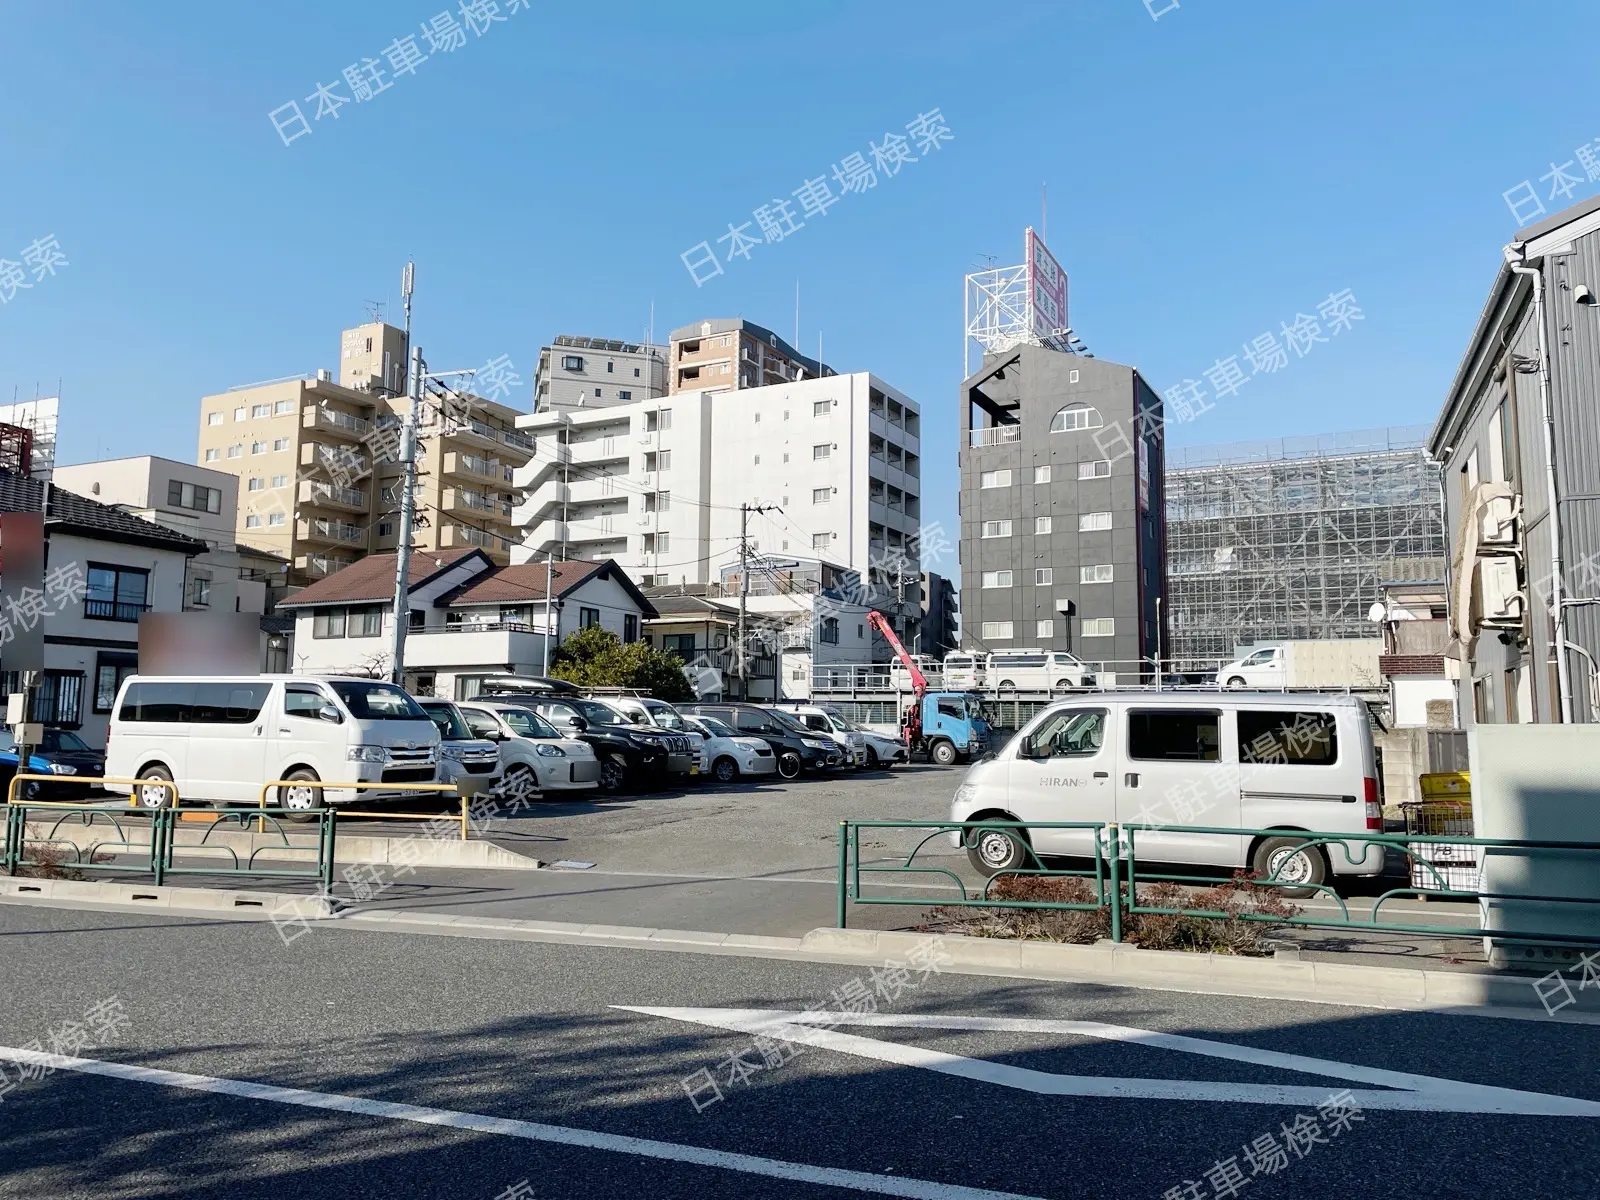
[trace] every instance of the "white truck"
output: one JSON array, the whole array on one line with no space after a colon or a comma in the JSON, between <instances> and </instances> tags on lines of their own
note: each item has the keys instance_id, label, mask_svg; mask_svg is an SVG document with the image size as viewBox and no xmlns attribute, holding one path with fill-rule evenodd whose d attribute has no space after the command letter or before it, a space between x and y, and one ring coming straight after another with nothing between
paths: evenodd
<instances>
[{"instance_id":1,"label":"white truck","mask_svg":"<svg viewBox=\"0 0 1600 1200\"><path fill-rule=\"evenodd\" d=\"M1217 668L1216 683L1221 687L1234 689L1343 688L1364 689L1380 687L1382 682L1377 662L1383 646L1382 639L1339 639L1298 640L1238 648L1234 660Z\"/></svg>"}]
</instances>

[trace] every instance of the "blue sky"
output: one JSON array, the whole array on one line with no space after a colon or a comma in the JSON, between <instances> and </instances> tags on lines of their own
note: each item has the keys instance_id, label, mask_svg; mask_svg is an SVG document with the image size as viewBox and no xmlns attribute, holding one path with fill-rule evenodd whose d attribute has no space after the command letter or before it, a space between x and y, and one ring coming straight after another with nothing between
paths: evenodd
<instances>
[{"instance_id":1,"label":"blue sky","mask_svg":"<svg viewBox=\"0 0 1600 1200\"><path fill-rule=\"evenodd\" d=\"M956 394L962 367L962 276L989 255L1014 263L1049 182L1049 244L1070 275L1071 322L1098 356L1136 365L1162 390L1348 287L1366 319L1188 424L1168 427L1175 446L1432 421L1516 220L1501 193L1541 174L1600 136L1600 122L1573 100L1600 29L1594 4L1351 0L1332 6L1265 0L1186 0L1154 21L1142 0L1015 3L982 11L960 3L537 3L285 147L266 114L313 91L438 13L446 0L219 5L215 3L13 2L7 6L7 113L0 125L0 259L54 233L69 264L0 307L0 398L63 392L62 461L147 452L193 460L199 397L227 386L335 364L339 329L364 320L366 300L396 301L401 263L417 259L416 336L434 366L470 366L507 353L530 381L539 346L559 332L641 338L654 308L657 335L701 317L741 315L792 336L796 279L801 283L801 345L843 370L870 369L919 400L924 409L924 516L954 529ZM679 254L937 106L955 139L697 288ZM1540 29L1560 33L1538 66L1514 66L1518 44L1545 45ZM1600 190L1578 166L1579 184L1550 211Z\"/></svg>"}]
</instances>

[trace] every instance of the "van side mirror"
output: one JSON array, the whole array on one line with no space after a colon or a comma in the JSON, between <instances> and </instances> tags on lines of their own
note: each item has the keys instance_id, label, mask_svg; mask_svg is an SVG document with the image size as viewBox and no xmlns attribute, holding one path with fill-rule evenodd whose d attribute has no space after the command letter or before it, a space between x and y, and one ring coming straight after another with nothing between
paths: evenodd
<instances>
[{"instance_id":1,"label":"van side mirror","mask_svg":"<svg viewBox=\"0 0 1600 1200\"><path fill-rule=\"evenodd\" d=\"M338 708L330 703L325 703L318 710L317 715L319 719L336 724L342 724L343 718Z\"/></svg>"}]
</instances>

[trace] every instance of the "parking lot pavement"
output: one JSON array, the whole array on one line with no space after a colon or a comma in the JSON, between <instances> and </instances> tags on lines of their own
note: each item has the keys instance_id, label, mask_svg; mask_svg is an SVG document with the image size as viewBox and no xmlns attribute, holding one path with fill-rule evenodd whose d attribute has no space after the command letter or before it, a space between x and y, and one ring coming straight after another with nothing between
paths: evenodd
<instances>
[{"instance_id":1,"label":"parking lot pavement","mask_svg":"<svg viewBox=\"0 0 1600 1200\"><path fill-rule=\"evenodd\" d=\"M0 1099L1 1196L107 1200L144 1196L535 1197L924 1197L1333 1196L1350 1199L1593 1194L1600 1145L1600 1027L1397 1012L940 974L936 950L902 970L559 945L315 931L286 945L270 925L0 906L0 1046L25 1051L32 1041L71 1057L47 1074L39 1064Z\"/></svg>"}]
</instances>

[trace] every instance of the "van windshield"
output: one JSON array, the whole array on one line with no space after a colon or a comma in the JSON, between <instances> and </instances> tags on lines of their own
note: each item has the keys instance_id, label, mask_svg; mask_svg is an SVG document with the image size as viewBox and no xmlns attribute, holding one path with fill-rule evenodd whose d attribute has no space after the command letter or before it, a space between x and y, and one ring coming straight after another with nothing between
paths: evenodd
<instances>
[{"instance_id":1,"label":"van windshield","mask_svg":"<svg viewBox=\"0 0 1600 1200\"><path fill-rule=\"evenodd\" d=\"M672 706L662 703L647 703L643 705L656 726L669 729L681 730L686 728L683 720L679 713Z\"/></svg>"},{"instance_id":2,"label":"van windshield","mask_svg":"<svg viewBox=\"0 0 1600 1200\"><path fill-rule=\"evenodd\" d=\"M401 688L389 683L347 680L334 680L329 684L354 717L363 720L424 720L428 718L412 697Z\"/></svg>"},{"instance_id":3,"label":"van windshield","mask_svg":"<svg viewBox=\"0 0 1600 1200\"><path fill-rule=\"evenodd\" d=\"M443 739L448 740L470 740L475 736L465 722L461 714L452 704L430 704L421 706L421 712L434 723Z\"/></svg>"}]
</instances>

